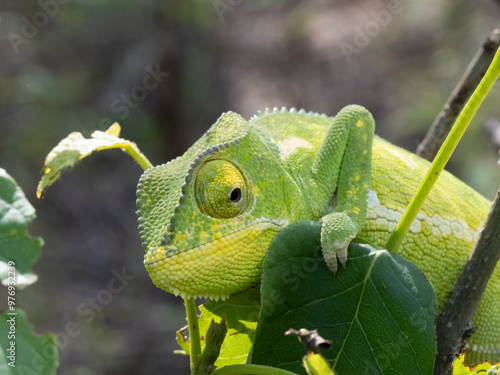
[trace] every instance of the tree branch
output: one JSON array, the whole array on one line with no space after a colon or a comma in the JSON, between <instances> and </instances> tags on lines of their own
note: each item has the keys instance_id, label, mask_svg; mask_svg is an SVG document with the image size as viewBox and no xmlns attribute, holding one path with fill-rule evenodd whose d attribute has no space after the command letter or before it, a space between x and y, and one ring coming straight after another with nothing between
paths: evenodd
<instances>
[{"instance_id":1,"label":"tree branch","mask_svg":"<svg viewBox=\"0 0 500 375\"><path fill-rule=\"evenodd\" d=\"M451 374L451 364L456 357L455 353L460 353L466 344L466 339L470 337L475 330L472 326L472 320L482 295L500 257L500 217L500 187L486 221L485 226L480 235L471 258L464 268L455 286L453 291L437 321L437 345L438 351L434 371L434 375L442 375Z\"/></svg>"},{"instance_id":2,"label":"tree branch","mask_svg":"<svg viewBox=\"0 0 500 375\"><path fill-rule=\"evenodd\" d=\"M464 74L450 95L442 110L435 119L425 137L418 147L416 153L420 156L428 160L432 160L436 154L458 115L473 92L478 85L490 65L497 50L500 46L500 29L495 29L490 33L481 47L472 60Z\"/></svg>"}]
</instances>

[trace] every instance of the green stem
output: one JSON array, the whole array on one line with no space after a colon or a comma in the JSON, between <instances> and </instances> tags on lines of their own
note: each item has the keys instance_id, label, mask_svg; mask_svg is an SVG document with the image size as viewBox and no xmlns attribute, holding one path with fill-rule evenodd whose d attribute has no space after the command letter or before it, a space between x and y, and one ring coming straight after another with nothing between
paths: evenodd
<instances>
[{"instance_id":1,"label":"green stem","mask_svg":"<svg viewBox=\"0 0 500 375\"><path fill-rule=\"evenodd\" d=\"M191 371L192 375L196 375L198 372L198 366L201 355L201 348L199 330L196 309L195 302L194 298L185 298L184 300L185 302L186 312L189 330L190 350Z\"/></svg>"},{"instance_id":2,"label":"green stem","mask_svg":"<svg viewBox=\"0 0 500 375\"><path fill-rule=\"evenodd\" d=\"M488 70L458 117L454 125L433 162L427 174L409 204L395 230L391 235L386 244L385 248L394 253L399 247L412 224L425 200L456 147L458 143L481 104L500 75L500 49L499 47Z\"/></svg>"},{"instance_id":3,"label":"green stem","mask_svg":"<svg viewBox=\"0 0 500 375\"><path fill-rule=\"evenodd\" d=\"M122 145L120 148L124 149L144 170L146 170L152 167L154 167L153 166L149 160L147 159L145 155L141 153L135 144L125 144L127 145Z\"/></svg>"},{"instance_id":4,"label":"green stem","mask_svg":"<svg viewBox=\"0 0 500 375\"><path fill-rule=\"evenodd\" d=\"M243 375L241 374L250 375L298 375L289 371L271 367L267 366L248 364L245 365L232 365L223 367L218 369L214 371L211 375Z\"/></svg>"}]
</instances>

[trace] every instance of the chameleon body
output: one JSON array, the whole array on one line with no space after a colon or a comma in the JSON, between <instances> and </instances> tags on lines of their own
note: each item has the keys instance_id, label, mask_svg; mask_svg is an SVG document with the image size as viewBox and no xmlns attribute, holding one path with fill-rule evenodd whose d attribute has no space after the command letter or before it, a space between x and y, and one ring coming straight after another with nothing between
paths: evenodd
<instances>
[{"instance_id":1,"label":"chameleon body","mask_svg":"<svg viewBox=\"0 0 500 375\"><path fill-rule=\"evenodd\" d=\"M147 170L140 179L137 200L140 234L146 252L145 265L153 281L159 288L186 297L224 298L233 293L247 289L260 281L262 263L272 238L288 224L301 220L322 220L321 243L325 261L334 272L338 261L345 263L348 243L357 235L380 247L384 246L428 168L428 162L373 135L373 118L363 107L347 106L335 117L284 109L259 113L248 122L235 113L227 112L182 156L168 163ZM435 287L439 308L443 305L467 260L490 206L490 201L444 170L400 247L399 253L419 266ZM470 341L473 356L468 359L500 361L500 266L496 267L473 321L479 328Z\"/></svg>"}]
</instances>

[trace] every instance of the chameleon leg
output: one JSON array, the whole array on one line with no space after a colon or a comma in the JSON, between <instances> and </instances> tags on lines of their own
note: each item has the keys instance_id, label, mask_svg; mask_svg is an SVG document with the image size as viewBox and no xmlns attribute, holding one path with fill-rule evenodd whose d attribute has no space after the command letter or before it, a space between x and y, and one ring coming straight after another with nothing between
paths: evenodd
<instances>
[{"instance_id":1,"label":"chameleon leg","mask_svg":"<svg viewBox=\"0 0 500 375\"><path fill-rule=\"evenodd\" d=\"M339 112L330 126L322 143L312 167L312 173L320 194L322 202L337 202L332 212L326 214L322 219L321 242L323 254L328 266L334 273L337 269L337 260L344 264L347 259L347 248L350 242L361 229L366 218L367 206L367 195L371 178L372 147L374 128L374 121L370 113L363 107L352 105L344 108ZM322 212L328 212L330 207L326 206Z\"/></svg>"}]
</instances>

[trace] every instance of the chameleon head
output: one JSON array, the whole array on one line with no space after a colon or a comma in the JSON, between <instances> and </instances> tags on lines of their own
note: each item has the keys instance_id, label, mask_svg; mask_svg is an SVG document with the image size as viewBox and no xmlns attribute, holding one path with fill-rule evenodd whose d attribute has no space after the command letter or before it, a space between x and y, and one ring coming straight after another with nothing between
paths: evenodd
<instances>
[{"instance_id":1,"label":"chameleon head","mask_svg":"<svg viewBox=\"0 0 500 375\"><path fill-rule=\"evenodd\" d=\"M272 238L287 224L286 219L269 219L268 212L279 212L279 201L265 199L269 192L279 186L279 182L261 177L259 171L268 169L272 154L274 150L256 134L249 129L246 120L233 113L225 113L214 126L182 156L166 164L152 168L145 172L139 182L137 196L138 217L142 243L147 252L145 256L145 265L155 285L162 289L186 297L224 298L233 293L244 290L258 283L260 279L262 263Z\"/></svg>"}]
</instances>

